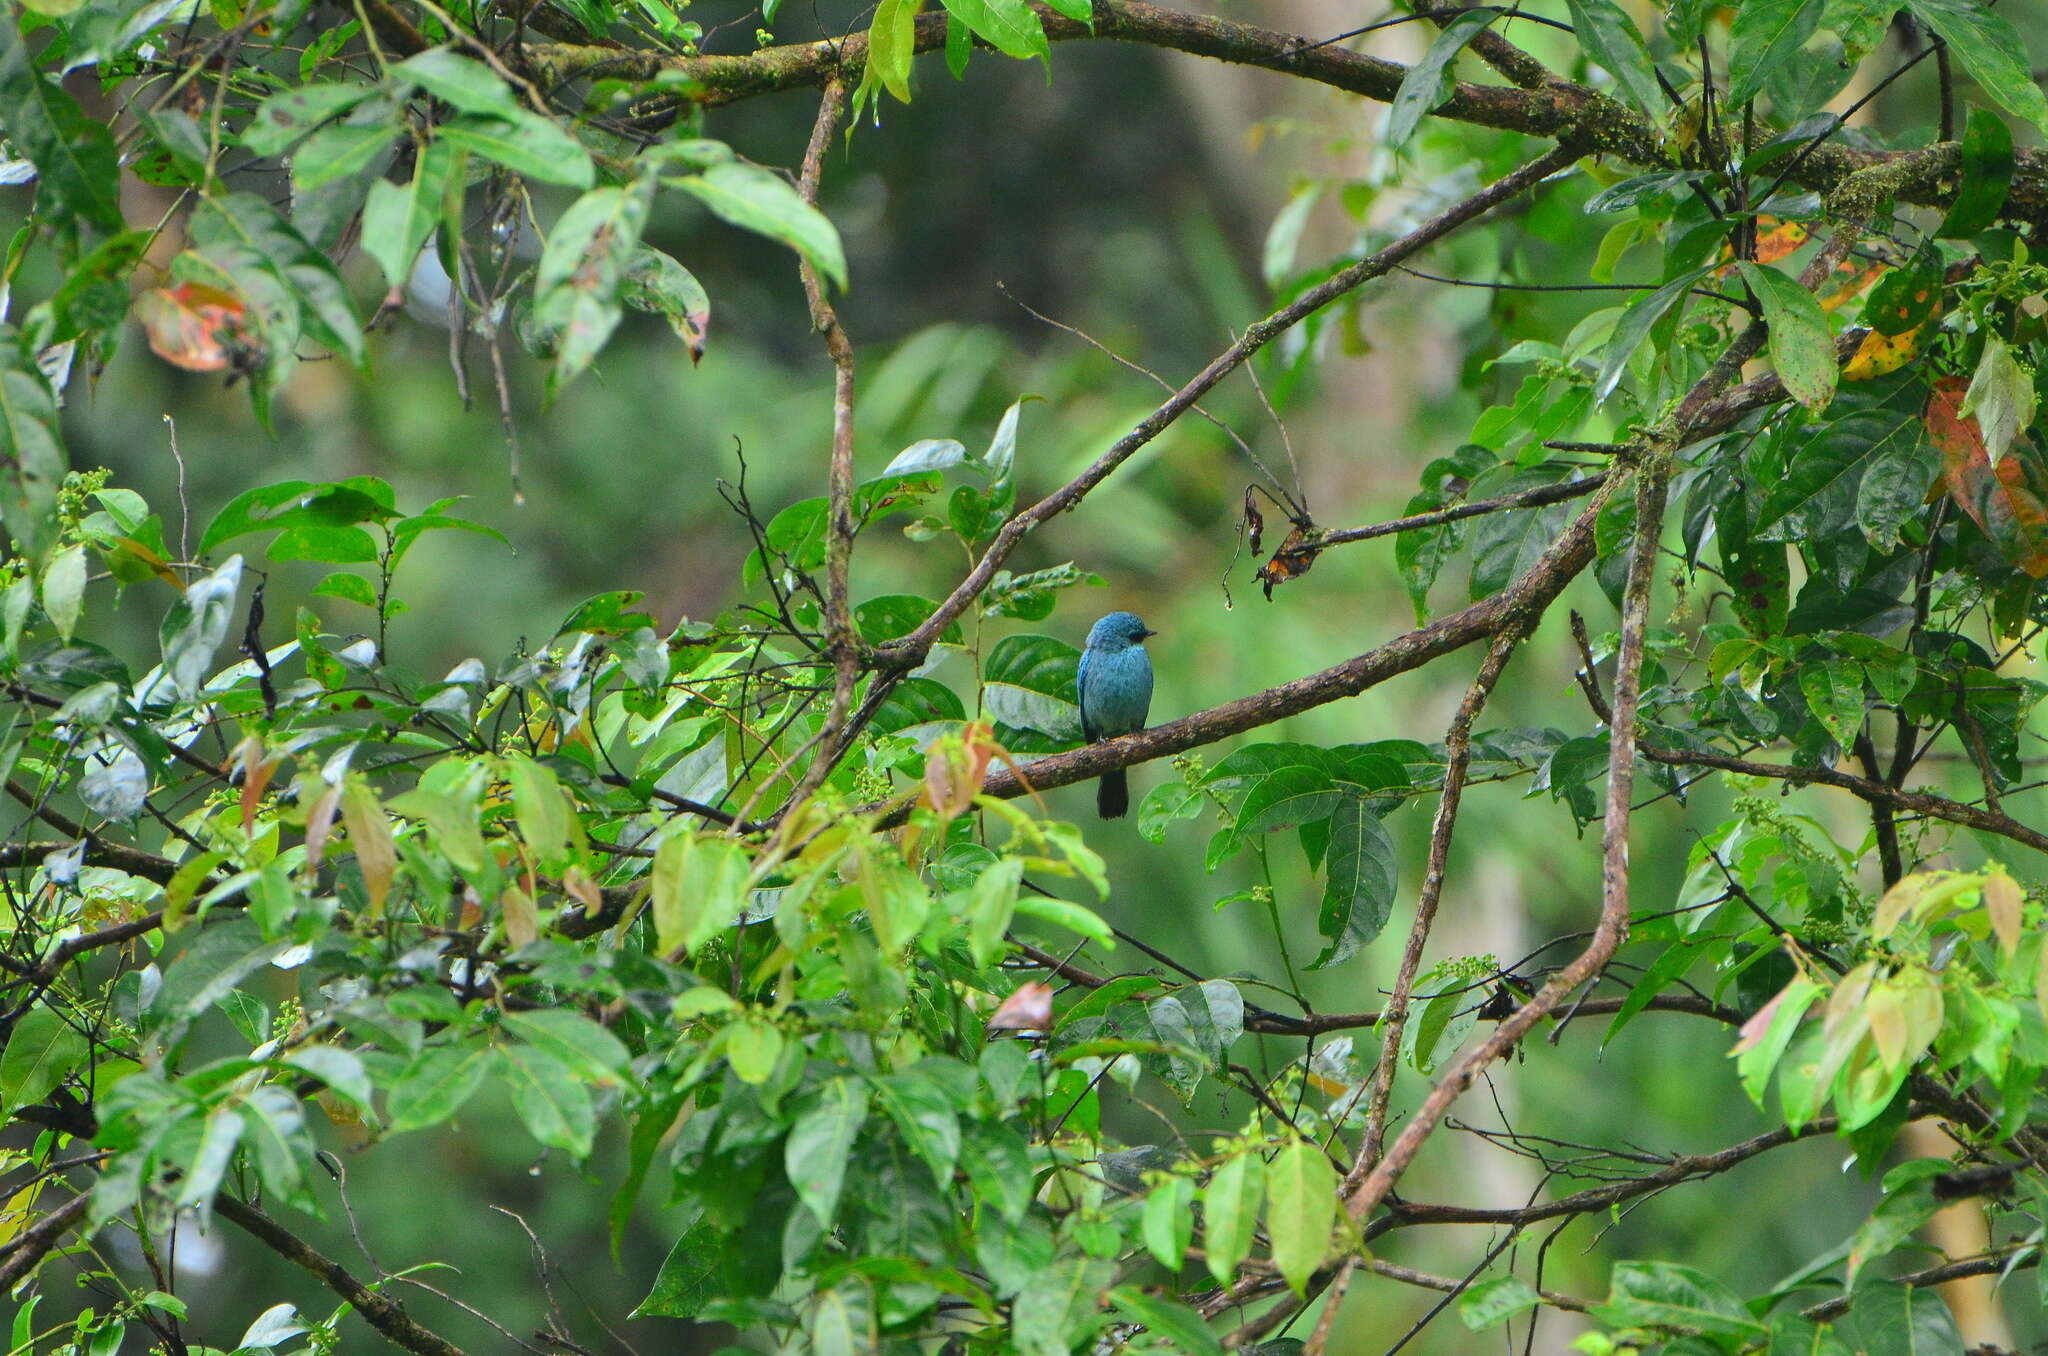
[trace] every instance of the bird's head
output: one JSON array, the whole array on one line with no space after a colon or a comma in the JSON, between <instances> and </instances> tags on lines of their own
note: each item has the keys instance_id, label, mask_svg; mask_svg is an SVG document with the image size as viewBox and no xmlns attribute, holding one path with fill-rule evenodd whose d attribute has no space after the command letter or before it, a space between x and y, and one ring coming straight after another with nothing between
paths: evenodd
<instances>
[{"instance_id":1,"label":"bird's head","mask_svg":"<svg viewBox=\"0 0 2048 1356\"><path fill-rule=\"evenodd\" d=\"M1142 646L1144 639L1158 633L1147 628L1141 619L1133 613L1120 611L1108 614L1095 623L1089 634L1087 644L1090 649L1116 651L1133 646Z\"/></svg>"}]
</instances>

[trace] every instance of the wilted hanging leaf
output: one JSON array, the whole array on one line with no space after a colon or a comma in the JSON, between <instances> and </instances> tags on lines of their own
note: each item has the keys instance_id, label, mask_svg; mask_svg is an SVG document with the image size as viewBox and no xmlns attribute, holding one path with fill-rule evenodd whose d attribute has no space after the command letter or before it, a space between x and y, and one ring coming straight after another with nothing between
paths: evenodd
<instances>
[{"instance_id":1,"label":"wilted hanging leaf","mask_svg":"<svg viewBox=\"0 0 2048 1356\"><path fill-rule=\"evenodd\" d=\"M143 324L151 350L171 364L189 371L219 371L231 365L244 368L257 345L247 325L246 307L238 297L223 289L196 282L187 282L150 290L137 299L134 310Z\"/></svg>"},{"instance_id":2,"label":"wilted hanging leaf","mask_svg":"<svg viewBox=\"0 0 2048 1356\"><path fill-rule=\"evenodd\" d=\"M1248 535L1250 550L1255 554L1261 550L1264 522L1255 500L1255 486L1247 486L1243 503L1243 522Z\"/></svg>"},{"instance_id":3,"label":"wilted hanging leaf","mask_svg":"<svg viewBox=\"0 0 2048 1356\"><path fill-rule=\"evenodd\" d=\"M1977 420L1961 414L1966 384L1957 376L1939 380L1923 415L1931 442L1942 452L1946 483L1950 494L2008 560L2035 578L2048 577L2048 467L2043 466L2038 453L2022 438L1992 467Z\"/></svg>"},{"instance_id":4,"label":"wilted hanging leaf","mask_svg":"<svg viewBox=\"0 0 2048 1356\"><path fill-rule=\"evenodd\" d=\"M1255 576L1264 588L1265 596L1270 602L1274 586L1303 576L1312 568L1321 549L1321 533L1313 524L1304 520L1294 526L1270 559L1261 565Z\"/></svg>"}]
</instances>

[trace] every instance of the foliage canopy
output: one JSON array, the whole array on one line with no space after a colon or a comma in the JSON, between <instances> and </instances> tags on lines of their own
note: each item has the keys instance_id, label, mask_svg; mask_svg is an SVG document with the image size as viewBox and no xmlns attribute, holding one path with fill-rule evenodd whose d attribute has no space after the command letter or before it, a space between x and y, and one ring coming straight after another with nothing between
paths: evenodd
<instances>
[{"instance_id":1,"label":"foliage canopy","mask_svg":"<svg viewBox=\"0 0 2048 1356\"><path fill-rule=\"evenodd\" d=\"M2011 9L1976 0L1748 0L1736 7L1570 0L1534 15L1436 3L1324 42L1125 0L881 0L862 32L778 43L771 1L754 51L704 53L701 27L663 0L477 5L416 0L33 0L0 25L1 180L34 187L0 277L0 510L13 551L0 578L1 777L21 812L0 857L0 1105L24 1131L1 1147L0 1276L19 1300L12 1349L108 1354L135 1328L164 1350L340 1350L352 1313L407 1350L457 1352L390 1273L363 1280L300 1236L337 1212L330 1137L441 1134L491 1085L537 1144L598 1171L616 1240L649 1190L686 1219L639 1315L722 1322L787 1351L1321 1350L1343 1296L1409 1284L1445 1290L1473 1330L1583 1312L1589 1352L1961 1351L1933 1282L1980 1274L2048 1300L2048 944L2027 773L2048 572L2048 474L2037 416L2048 325L2048 167L2022 140L2048 126ZM1296 265L1316 183L1282 213L1266 248L1276 307L1063 485L1032 462L1024 392L994 426L913 442L869 479L855 472L856 349L833 305L854 278L817 184L940 54L957 79L980 53L1055 64L1053 42L1128 41L1249 65L1385 105L1383 185L1416 189L1335 258ZM791 250L835 375L835 435L810 497L768 512L726 488L755 535L730 611L670 629L620 590L436 678L389 651L410 551L431 533L503 539L449 499L408 503L380 477L251 485L184 546L143 496L68 463L60 411L123 342L245 385L259 418L310 358L370 370L376 328L430 296L506 396L508 345L545 359L548 396L590 375L630 308L662 316L692 360L713 343L717 291L646 237L686 204ZM1244 524L1273 605L1290 606L1325 551L1388 535L1417 627L1325 670L1107 742L1079 748L1073 649L1086 566L1011 567L1035 528L1072 509L1242 367L1282 410L1304 403L1380 278L1536 199L1559 201L1605 232L1586 283L1616 290L1571 326L1489 354L1521 383L1420 474L1402 519L1332 531L1249 448ZM1501 1057L1599 1018L1607 1040L1647 1022L1722 1022L1737 1079L1773 1128L1705 1156L1505 1138L1571 1188L1528 1202L1438 1205L1393 1190L1460 1094ZM1310 1011L1292 958L1212 977L1103 921L1112 878L1082 827L1052 819L1034 793L1170 756L1135 818L1145 839L1266 872L1241 905L1280 915L1271 858L1297 852L1318 880L1316 971L1354 965L1411 922L1391 996L1378 1012ZM1617 1261L1604 1297L1546 1289L1542 1249L1516 1242L1828 1134L1883 1188L1855 1234L1768 1293L1746 1294L1675 1255ZM1602 898L1579 932L1519 961L1427 954L1467 791L1516 779L1602 858ZM162 1255L184 1224L231 1228L309 1271L341 1307L286 1296L247 1333L191 1332ZM1324 746L1254 733L1427 665L1470 687L1441 733ZM1579 579L1594 628L1572 615L1586 708L1572 728L1488 728L1483 711L1520 649ZM1726 816L1704 817L1676 900L1631 887L1630 812L1715 779L1734 788ZM799 87L823 92L808 154L791 176L704 134L707 109ZM1998 1226L1989 1251L1916 1267L1900 1253L1944 1201L1981 1195ZM857 547L900 527L941 597L857 590ZM1495 1231L1450 1278L1386 1260L1397 1234L1458 1223ZM1851 117L1924 61L1941 79L1889 136ZM266 611L260 557L327 571L290 618ZM151 599L163 618L154 650L96 629L119 596ZM1235 1124L1203 1137L1154 1104L1222 1090ZM37 1314L67 1264L109 1298L56 1324ZM1390 822L1434 812L1425 869L1404 880ZM1410 20L1432 34L1409 66L1353 49ZM1948 1131L1951 1158L1894 1156L1913 1121ZM1499 248L1492 284L1550 286ZM130 1237L156 1284L108 1259Z\"/></svg>"}]
</instances>

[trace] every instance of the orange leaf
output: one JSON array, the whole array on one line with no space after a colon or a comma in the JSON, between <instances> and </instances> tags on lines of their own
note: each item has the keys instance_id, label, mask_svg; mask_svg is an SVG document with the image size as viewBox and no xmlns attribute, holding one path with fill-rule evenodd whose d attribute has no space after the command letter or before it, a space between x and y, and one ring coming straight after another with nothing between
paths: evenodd
<instances>
[{"instance_id":1,"label":"orange leaf","mask_svg":"<svg viewBox=\"0 0 2048 1356\"><path fill-rule=\"evenodd\" d=\"M1945 480L1950 494L2008 560L2034 578L2048 577L2048 468L2028 441L2018 438L1994 469L1990 464L1977 420L1959 413L1968 384L1961 377L1946 377L1937 382L1923 417L1931 441L1942 452Z\"/></svg>"},{"instance_id":2,"label":"orange leaf","mask_svg":"<svg viewBox=\"0 0 2048 1356\"><path fill-rule=\"evenodd\" d=\"M144 292L137 300L134 308L145 329L151 350L167 361L185 370L207 372L228 368L238 351L249 347L249 337L245 331L246 307L236 295L206 284L188 282Z\"/></svg>"},{"instance_id":3,"label":"orange leaf","mask_svg":"<svg viewBox=\"0 0 2048 1356\"><path fill-rule=\"evenodd\" d=\"M1766 228L1756 241L1755 262L1768 265L1794 252L1810 238L1810 231L1801 223L1778 220L1769 216L1758 216L1757 221L1758 228Z\"/></svg>"}]
</instances>

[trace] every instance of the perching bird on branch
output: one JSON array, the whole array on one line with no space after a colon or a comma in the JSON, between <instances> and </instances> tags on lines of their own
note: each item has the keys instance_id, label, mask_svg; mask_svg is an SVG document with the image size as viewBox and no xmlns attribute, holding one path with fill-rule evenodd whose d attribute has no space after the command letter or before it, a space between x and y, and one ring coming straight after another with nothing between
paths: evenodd
<instances>
[{"instance_id":1,"label":"perching bird on branch","mask_svg":"<svg viewBox=\"0 0 2048 1356\"><path fill-rule=\"evenodd\" d=\"M1153 672L1142 642L1154 633L1134 614L1121 611L1105 615L1092 628L1078 666L1077 693L1083 735L1090 743L1143 729L1153 689ZM1129 809L1126 770L1118 768L1102 774L1098 790L1098 812L1105 819L1121 817Z\"/></svg>"}]
</instances>

